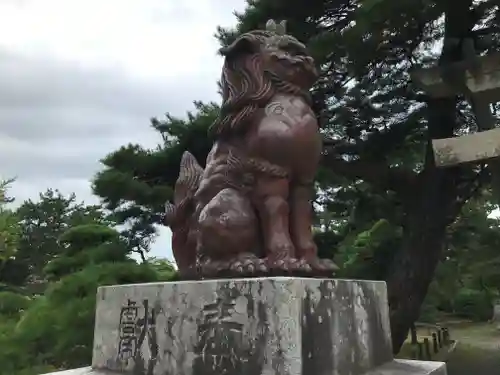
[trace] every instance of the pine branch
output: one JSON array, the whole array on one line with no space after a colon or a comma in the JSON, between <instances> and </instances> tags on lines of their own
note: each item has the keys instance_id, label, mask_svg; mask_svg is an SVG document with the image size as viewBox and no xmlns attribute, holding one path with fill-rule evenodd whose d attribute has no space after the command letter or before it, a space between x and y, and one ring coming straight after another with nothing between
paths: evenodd
<instances>
[{"instance_id":1,"label":"pine branch","mask_svg":"<svg viewBox=\"0 0 500 375\"><path fill-rule=\"evenodd\" d=\"M335 173L349 179L356 180L360 179L373 185L374 187L385 190L391 190L399 194L411 189L416 180L416 174L412 171L405 169L395 167L391 168L384 162L380 162L360 160L347 161L339 157L338 154L330 149L326 148L322 161L322 165L330 169Z\"/></svg>"}]
</instances>

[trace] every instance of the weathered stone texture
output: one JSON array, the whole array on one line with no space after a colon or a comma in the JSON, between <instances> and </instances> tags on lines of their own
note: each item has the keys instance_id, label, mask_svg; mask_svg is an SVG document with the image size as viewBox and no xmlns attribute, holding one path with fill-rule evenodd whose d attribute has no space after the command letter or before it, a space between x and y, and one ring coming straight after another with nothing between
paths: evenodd
<instances>
[{"instance_id":1,"label":"weathered stone texture","mask_svg":"<svg viewBox=\"0 0 500 375\"><path fill-rule=\"evenodd\" d=\"M470 91L476 95L480 95L490 102L495 102L499 100L500 96L500 68L500 53L493 53L479 58L479 69L480 73L476 78L469 72L465 73L465 83ZM443 80L441 72L442 67L436 66L431 68L417 69L411 73L413 81L417 86L433 97L449 97L457 94L455 90L447 85ZM467 61L455 63L454 65L459 66L463 69L467 69Z\"/></svg>"},{"instance_id":2,"label":"weathered stone texture","mask_svg":"<svg viewBox=\"0 0 500 375\"><path fill-rule=\"evenodd\" d=\"M497 331L498 330L500 330L500 300L498 300L494 303L493 310L492 322L496 324Z\"/></svg>"},{"instance_id":3,"label":"weathered stone texture","mask_svg":"<svg viewBox=\"0 0 500 375\"><path fill-rule=\"evenodd\" d=\"M221 280L113 286L98 288L93 360L92 367L53 373L51 375L299 375L446 375L445 363L393 360L389 328L386 286L384 282L276 277L272 278Z\"/></svg>"},{"instance_id":4,"label":"weathered stone texture","mask_svg":"<svg viewBox=\"0 0 500 375\"><path fill-rule=\"evenodd\" d=\"M106 371L102 371L94 370L90 367L83 367L85 368L81 368L63 371L54 372L46 374L41 374L44 375L111 375L111 373Z\"/></svg>"},{"instance_id":5,"label":"weathered stone texture","mask_svg":"<svg viewBox=\"0 0 500 375\"><path fill-rule=\"evenodd\" d=\"M447 375L446 367L445 363L439 362L428 362L408 360L394 360L364 374L365 375ZM43 375L121 375L114 372L92 370L90 366L83 368L52 373ZM338 375L336 374L328 374L331 375Z\"/></svg>"},{"instance_id":6,"label":"weathered stone texture","mask_svg":"<svg viewBox=\"0 0 500 375\"><path fill-rule=\"evenodd\" d=\"M407 360L393 360L363 375L447 375L446 364L442 362L423 361Z\"/></svg>"},{"instance_id":7,"label":"weathered stone texture","mask_svg":"<svg viewBox=\"0 0 500 375\"><path fill-rule=\"evenodd\" d=\"M500 323L500 301L496 301L493 308L493 321L496 322Z\"/></svg>"},{"instance_id":8,"label":"weathered stone texture","mask_svg":"<svg viewBox=\"0 0 500 375\"><path fill-rule=\"evenodd\" d=\"M116 286L99 288L98 295L93 362L92 367L117 371L132 371L136 374L147 375L289 375L313 374L318 375L361 374L392 359L392 354L385 282L290 278L276 278L246 279ZM130 302L140 309L128 312L137 328L134 337L125 337L123 308ZM148 314L142 306L142 301L147 301ZM137 344L138 350L130 348Z\"/></svg>"},{"instance_id":9,"label":"weathered stone texture","mask_svg":"<svg viewBox=\"0 0 500 375\"><path fill-rule=\"evenodd\" d=\"M434 139L432 143L435 156L436 166L448 166L462 163L473 162L486 159L496 158L500 156L500 128L464 135L454 138Z\"/></svg>"}]
</instances>

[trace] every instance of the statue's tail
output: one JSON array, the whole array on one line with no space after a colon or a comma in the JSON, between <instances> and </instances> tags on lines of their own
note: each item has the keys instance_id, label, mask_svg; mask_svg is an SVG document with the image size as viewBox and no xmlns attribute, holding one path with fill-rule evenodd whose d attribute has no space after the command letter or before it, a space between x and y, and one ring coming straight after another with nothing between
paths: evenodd
<instances>
[{"instance_id":1,"label":"statue's tail","mask_svg":"<svg viewBox=\"0 0 500 375\"><path fill-rule=\"evenodd\" d=\"M166 215L165 219L168 226L176 226L182 218L185 211L189 209L190 203L192 203L193 197L199 186L202 177L203 171L192 154L187 151L183 154L180 165L179 177L176 182L174 192L173 203L167 203L165 207L166 211Z\"/></svg>"},{"instance_id":2,"label":"statue's tail","mask_svg":"<svg viewBox=\"0 0 500 375\"><path fill-rule=\"evenodd\" d=\"M196 257L196 244L189 244L189 235L191 218L195 209L194 199L193 198L200 184L203 174L203 170L192 154L186 151L183 155L181 160L179 176L176 182L174 192L173 203L166 203L165 208L165 224L171 228L172 232L172 247L173 253L181 274L188 271L187 269L194 265Z\"/></svg>"}]
</instances>

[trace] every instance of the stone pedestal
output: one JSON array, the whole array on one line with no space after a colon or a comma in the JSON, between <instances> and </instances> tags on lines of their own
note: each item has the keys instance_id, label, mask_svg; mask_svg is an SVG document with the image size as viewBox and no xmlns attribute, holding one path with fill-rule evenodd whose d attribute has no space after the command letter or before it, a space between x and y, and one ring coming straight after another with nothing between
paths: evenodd
<instances>
[{"instance_id":1,"label":"stone pedestal","mask_svg":"<svg viewBox=\"0 0 500 375\"><path fill-rule=\"evenodd\" d=\"M394 361L392 355L386 291L384 282L275 277L270 278L110 286L99 288L98 294L92 367L53 374L62 375L105 375L109 371L115 374L160 375L420 375L428 374L446 375L445 365L438 362Z\"/></svg>"},{"instance_id":2,"label":"stone pedestal","mask_svg":"<svg viewBox=\"0 0 500 375\"><path fill-rule=\"evenodd\" d=\"M493 307L493 314L492 321L495 325L496 324L498 330L500 330L500 300L496 300Z\"/></svg>"}]
</instances>

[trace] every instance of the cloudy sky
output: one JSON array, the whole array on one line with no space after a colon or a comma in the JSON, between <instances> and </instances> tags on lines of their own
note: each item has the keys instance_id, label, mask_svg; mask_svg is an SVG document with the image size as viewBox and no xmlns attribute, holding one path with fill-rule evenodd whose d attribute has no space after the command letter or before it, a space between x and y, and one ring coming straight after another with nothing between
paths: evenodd
<instances>
[{"instance_id":1,"label":"cloudy sky","mask_svg":"<svg viewBox=\"0 0 500 375\"><path fill-rule=\"evenodd\" d=\"M193 0L187 1L157 0L0 0L0 178L17 177L17 181L9 193L19 201L36 197L47 188L56 188L67 194L75 192L78 198L89 203L97 202L91 193L89 181L100 167L98 160L121 145L131 142L153 148L160 140L149 128L149 118L168 112L174 115L182 115L192 108L192 100L217 100L216 85L222 61L215 55L218 45L213 36L217 25L230 26L236 22L232 11L244 9L244 0ZM171 257L169 231L163 228L151 255Z\"/></svg>"}]
</instances>

